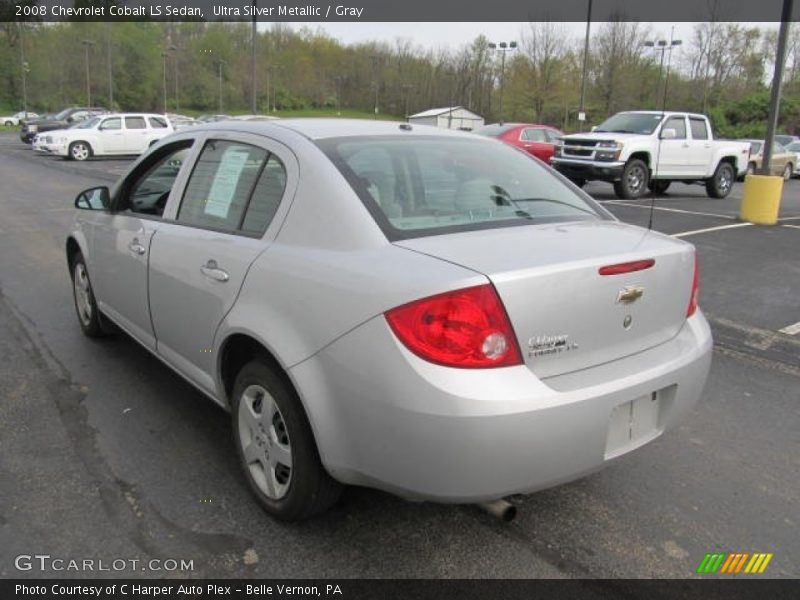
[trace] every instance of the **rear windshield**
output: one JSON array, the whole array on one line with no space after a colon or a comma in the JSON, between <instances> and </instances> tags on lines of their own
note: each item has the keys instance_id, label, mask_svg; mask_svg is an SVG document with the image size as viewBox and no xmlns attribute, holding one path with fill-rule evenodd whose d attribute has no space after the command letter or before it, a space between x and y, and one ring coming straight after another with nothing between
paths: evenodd
<instances>
[{"instance_id":1,"label":"rear windshield","mask_svg":"<svg viewBox=\"0 0 800 600\"><path fill-rule=\"evenodd\" d=\"M325 139L317 144L341 171L389 239L394 240L446 233L548 222L609 218L608 214L586 195L564 182L562 178L526 154L506 145L473 138L448 138L437 136L379 136Z\"/></svg>"},{"instance_id":2,"label":"rear windshield","mask_svg":"<svg viewBox=\"0 0 800 600\"><path fill-rule=\"evenodd\" d=\"M516 127L516 124L498 124L491 124L475 129L472 133L492 137L497 137Z\"/></svg>"}]
</instances>

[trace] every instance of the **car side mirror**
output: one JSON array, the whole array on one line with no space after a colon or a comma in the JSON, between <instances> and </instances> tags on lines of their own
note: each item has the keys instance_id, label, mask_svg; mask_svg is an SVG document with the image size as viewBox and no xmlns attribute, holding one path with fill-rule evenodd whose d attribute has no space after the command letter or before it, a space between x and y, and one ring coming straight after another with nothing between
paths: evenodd
<instances>
[{"instance_id":1,"label":"car side mirror","mask_svg":"<svg viewBox=\"0 0 800 600\"><path fill-rule=\"evenodd\" d=\"M677 136L677 131L673 128L669 128L662 130L660 138L666 140L671 139L675 139Z\"/></svg>"},{"instance_id":2,"label":"car side mirror","mask_svg":"<svg viewBox=\"0 0 800 600\"><path fill-rule=\"evenodd\" d=\"M75 208L83 210L105 210L110 204L110 193L108 187L102 185L101 187L91 188L79 193L75 200L74 204Z\"/></svg>"}]
</instances>

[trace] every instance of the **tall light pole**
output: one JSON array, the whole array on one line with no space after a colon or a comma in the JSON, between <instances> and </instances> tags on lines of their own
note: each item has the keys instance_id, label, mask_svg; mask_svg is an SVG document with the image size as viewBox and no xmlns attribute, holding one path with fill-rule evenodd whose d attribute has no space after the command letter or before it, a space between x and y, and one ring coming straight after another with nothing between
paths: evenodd
<instances>
[{"instance_id":1,"label":"tall light pole","mask_svg":"<svg viewBox=\"0 0 800 600\"><path fill-rule=\"evenodd\" d=\"M167 49L172 53L173 59L174 74L175 88L175 113L179 112L179 76L178 53L180 50L176 45L172 45Z\"/></svg>"},{"instance_id":2,"label":"tall light pole","mask_svg":"<svg viewBox=\"0 0 800 600\"><path fill-rule=\"evenodd\" d=\"M256 71L256 55L257 33L257 21L256 16L257 0L252 0L252 6L253 10L252 15L252 38L251 49L252 53L251 58L251 75L252 95L251 106L253 115L257 113L257 94Z\"/></svg>"},{"instance_id":3,"label":"tall light pole","mask_svg":"<svg viewBox=\"0 0 800 600\"><path fill-rule=\"evenodd\" d=\"M590 31L592 8L592 0L588 0L588 4L586 24L586 30L584 47L582 71L581 90L578 116L578 120L580 124L580 130L583 131L583 124L586 120L585 105L585 97L588 63L588 59L590 35Z\"/></svg>"},{"instance_id":4,"label":"tall light pole","mask_svg":"<svg viewBox=\"0 0 800 600\"><path fill-rule=\"evenodd\" d=\"M113 110L113 81L112 58L112 46L111 23L109 22L106 27L107 41L107 65L108 83L109 95L108 104L109 104L108 108Z\"/></svg>"},{"instance_id":5,"label":"tall light pole","mask_svg":"<svg viewBox=\"0 0 800 600\"><path fill-rule=\"evenodd\" d=\"M85 39L81 42L85 47L85 58L86 80L87 103L87 107L91 107L91 98L90 75L90 49L95 43L94 41Z\"/></svg>"},{"instance_id":6,"label":"tall light pole","mask_svg":"<svg viewBox=\"0 0 800 600\"><path fill-rule=\"evenodd\" d=\"M489 43L489 48L501 52L501 72L500 87L499 110L500 121L503 121L503 107L504 85L505 58L507 53L514 51L517 47L516 41L509 42L501 42L497 44L493 43Z\"/></svg>"},{"instance_id":7,"label":"tall light pole","mask_svg":"<svg viewBox=\"0 0 800 600\"><path fill-rule=\"evenodd\" d=\"M662 95L662 111L665 110L667 94L667 81L668 81L672 50L677 46L682 45L682 40L671 39L674 34L674 26L673 26L669 41L663 39L655 41L645 41L644 44L645 47L653 48L655 52L660 52L659 71L658 80L656 88L656 108L658 105L659 95ZM667 76L664 82L663 90L663 94L660 94L662 88L661 83L664 64L664 60L666 52L669 52L667 71Z\"/></svg>"},{"instance_id":8,"label":"tall light pole","mask_svg":"<svg viewBox=\"0 0 800 600\"><path fill-rule=\"evenodd\" d=\"M782 82L785 60L789 25L792 18L793 0L783 0L781 18L771 90L767 124L767 133L764 146L762 165L759 175L770 175L771 163L774 141L774 135L777 127L782 89Z\"/></svg>"},{"instance_id":9,"label":"tall light pole","mask_svg":"<svg viewBox=\"0 0 800 600\"><path fill-rule=\"evenodd\" d=\"M163 104L163 110L164 114L166 115L168 111L167 106L167 80L166 76L167 70L167 59L168 55L169 55L167 51L162 51L161 55L163 62L162 76L163 76L162 82Z\"/></svg>"},{"instance_id":10,"label":"tall light pole","mask_svg":"<svg viewBox=\"0 0 800 600\"><path fill-rule=\"evenodd\" d=\"M20 49L21 73L22 79L23 101L24 120L28 118L27 111L28 113L27 98L27 74L29 70L29 65L25 58L24 43L24 28L22 22L18 22L19 31Z\"/></svg>"},{"instance_id":11,"label":"tall light pole","mask_svg":"<svg viewBox=\"0 0 800 600\"><path fill-rule=\"evenodd\" d=\"M219 96L219 113L222 114L223 106L223 89L222 85L223 77L223 66L225 63L225 61L221 59L217 59L218 69L218 74Z\"/></svg>"},{"instance_id":12,"label":"tall light pole","mask_svg":"<svg viewBox=\"0 0 800 600\"><path fill-rule=\"evenodd\" d=\"M343 80L343 76L335 76L334 79L336 87L336 98L337 112L337 116L341 116L341 85Z\"/></svg>"},{"instance_id":13,"label":"tall light pole","mask_svg":"<svg viewBox=\"0 0 800 600\"><path fill-rule=\"evenodd\" d=\"M373 82L375 95L374 96L374 117L376 120L379 112L379 82L378 73L380 64L382 57L379 55L371 55L370 58L372 62L373 70Z\"/></svg>"}]
</instances>

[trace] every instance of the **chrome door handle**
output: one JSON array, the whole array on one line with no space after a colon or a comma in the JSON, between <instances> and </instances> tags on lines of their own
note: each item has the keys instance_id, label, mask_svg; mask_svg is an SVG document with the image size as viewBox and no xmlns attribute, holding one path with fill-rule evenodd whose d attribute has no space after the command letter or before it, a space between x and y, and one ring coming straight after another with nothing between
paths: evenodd
<instances>
[{"instance_id":1,"label":"chrome door handle","mask_svg":"<svg viewBox=\"0 0 800 600\"><path fill-rule=\"evenodd\" d=\"M218 267L216 261L212 259L207 262L206 265L200 267L200 270L203 275L209 278L223 283L229 281L229 274L224 270Z\"/></svg>"},{"instance_id":2,"label":"chrome door handle","mask_svg":"<svg viewBox=\"0 0 800 600\"><path fill-rule=\"evenodd\" d=\"M132 242L128 246L129 250L135 254L140 255L144 255L146 251L145 247L139 243L138 239L134 238Z\"/></svg>"}]
</instances>

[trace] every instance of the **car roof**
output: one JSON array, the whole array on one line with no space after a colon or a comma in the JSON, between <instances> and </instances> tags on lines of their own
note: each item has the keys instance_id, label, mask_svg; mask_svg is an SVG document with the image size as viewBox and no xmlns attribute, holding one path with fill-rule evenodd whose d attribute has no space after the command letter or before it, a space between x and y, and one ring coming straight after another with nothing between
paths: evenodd
<instances>
[{"instance_id":1,"label":"car roof","mask_svg":"<svg viewBox=\"0 0 800 600\"><path fill-rule=\"evenodd\" d=\"M309 118L295 118L264 121L231 120L214 123L207 123L194 127L193 131L213 130L211 131L232 130L267 135L278 128L292 131L312 140L343 137L401 135L415 136L420 135L462 138L467 136L471 139L484 139L478 136L462 131L444 129L433 126L413 124L397 121L376 121L364 119Z\"/></svg>"}]
</instances>

